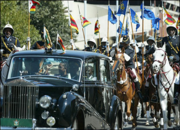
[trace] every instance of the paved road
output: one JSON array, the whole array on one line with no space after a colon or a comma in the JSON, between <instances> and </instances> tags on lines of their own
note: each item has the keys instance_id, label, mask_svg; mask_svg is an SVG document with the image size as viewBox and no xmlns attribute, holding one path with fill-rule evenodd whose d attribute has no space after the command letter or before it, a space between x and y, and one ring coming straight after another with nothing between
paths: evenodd
<instances>
[{"instance_id":1,"label":"paved road","mask_svg":"<svg viewBox=\"0 0 180 130\"><path fill-rule=\"evenodd\" d=\"M156 128L154 127L152 119L150 119L150 125L148 126L145 125L146 121L146 117L144 118L138 118L137 122L138 124L136 130L162 130L160 128ZM124 125L124 129L122 130L131 130L132 125L130 121L126 127ZM173 130L173 124L172 127L168 127L168 130ZM172 117L171 121L173 121L173 115L170 117Z\"/></svg>"}]
</instances>

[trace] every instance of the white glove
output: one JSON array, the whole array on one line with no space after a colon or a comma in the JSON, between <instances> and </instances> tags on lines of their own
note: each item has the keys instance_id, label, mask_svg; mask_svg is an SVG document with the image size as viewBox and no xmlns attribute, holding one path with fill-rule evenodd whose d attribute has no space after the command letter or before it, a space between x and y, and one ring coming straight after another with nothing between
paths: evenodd
<instances>
[{"instance_id":1,"label":"white glove","mask_svg":"<svg viewBox=\"0 0 180 130\"><path fill-rule=\"evenodd\" d=\"M27 37L26 41L29 42L30 42L30 37Z\"/></svg>"},{"instance_id":2,"label":"white glove","mask_svg":"<svg viewBox=\"0 0 180 130\"><path fill-rule=\"evenodd\" d=\"M109 42L107 41L106 40L106 45L109 46Z\"/></svg>"},{"instance_id":3,"label":"white glove","mask_svg":"<svg viewBox=\"0 0 180 130\"><path fill-rule=\"evenodd\" d=\"M70 40L71 45L75 44L74 43L73 39L70 39Z\"/></svg>"},{"instance_id":4,"label":"white glove","mask_svg":"<svg viewBox=\"0 0 180 130\"><path fill-rule=\"evenodd\" d=\"M130 56L125 53L124 54L125 60L128 61L130 60Z\"/></svg>"}]
</instances>

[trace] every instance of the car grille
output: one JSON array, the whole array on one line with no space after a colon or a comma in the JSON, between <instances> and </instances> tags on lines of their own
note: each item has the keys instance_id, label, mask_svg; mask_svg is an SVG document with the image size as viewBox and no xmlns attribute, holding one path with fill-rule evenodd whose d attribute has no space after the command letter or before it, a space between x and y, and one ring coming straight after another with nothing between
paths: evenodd
<instances>
[{"instance_id":1,"label":"car grille","mask_svg":"<svg viewBox=\"0 0 180 130\"><path fill-rule=\"evenodd\" d=\"M31 119L35 117L35 108L36 102L38 99L39 88L34 86L4 86L3 103L3 117L6 118L12 118L27 119Z\"/></svg>"}]
</instances>

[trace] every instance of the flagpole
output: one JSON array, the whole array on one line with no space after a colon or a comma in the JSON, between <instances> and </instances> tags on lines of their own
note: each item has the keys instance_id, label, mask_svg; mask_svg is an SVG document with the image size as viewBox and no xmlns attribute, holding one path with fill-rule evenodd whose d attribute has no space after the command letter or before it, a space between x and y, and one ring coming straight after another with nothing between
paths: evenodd
<instances>
[{"instance_id":1,"label":"flagpole","mask_svg":"<svg viewBox=\"0 0 180 130\"><path fill-rule=\"evenodd\" d=\"M68 8L69 20L70 31L71 37L71 41L73 39L72 35L72 31L70 18L69 5L69 0L68 2ZM71 48L72 46L72 50L74 50L73 45L72 43Z\"/></svg>"},{"instance_id":2,"label":"flagpole","mask_svg":"<svg viewBox=\"0 0 180 130\"><path fill-rule=\"evenodd\" d=\"M132 21L130 8L129 7L130 16L131 26L133 38L133 42L135 43L135 38L133 30L133 26ZM134 48L135 50L135 55L137 68L138 73L139 73L139 69L137 56L136 47Z\"/></svg>"},{"instance_id":3,"label":"flagpole","mask_svg":"<svg viewBox=\"0 0 180 130\"><path fill-rule=\"evenodd\" d=\"M29 10L28 8L29 12L28 10L29 14L28 25L28 36L30 40L30 5L28 0L28 4ZM28 41L28 45L27 49L30 50L30 41Z\"/></svg>"},{"instance_id":4,"label":"flagpole","mask_svg":"<svg viewBox=\"0 0 180 130\"><path fill-rule=\"evenodd\" d=\"M142 49L142 83L144 80L144 45L145 47L144 42L144 0L143 1L142 14L142 46L143 44Z\"/></svg>"},{"instance_id":5,"label":"flagpole","mask_svg":"<svg viewBox=\"0 0 180 130\"><path fill-rule=\"evenodd\" d=\"M151 21L151 36L153 36L153 32L152 25L152 19Z\"/></svg>"},{"instance_id":6,"label":"flagpole","mask_svg":"<svg viewBox=\"0 0 180 130\"><path fill-rule=\"evenodd\" d=\"M82 20L80 12L79 5L78 6L79 12L81 24L82 25L82 29L84 40L84 45L86 49L86 43L84 31L83 26Z\"/></svg>"},{"instance_id":7,"label":"flagpole","mask_svg":"<svg viewBox=\"0 0 180 130\"><path fill-rule=\"evenodd\" d=\"M120 41L123 28L125 19L125 15L124 15L122 27L121 32L119 35L119 42L117 47L119 47L119 45Z\"/></svg>"},{"instance_id":8,"label":"flagpole","mask_svg":"<svg viewBox=\"0 0 180 130\"><path fill-rule=\"evenodd\" d=\"M118 11L118 6L119 2L120 1L116 0L116 12L117 10L116 14ZM118 32L116 32L116 46L118 43ZM118 21L116 24L116 31L118 28Z\"/></svg>"},{"instance_id":9,"label":"flagpole","mask_svg":"<svg viewBox=\"0 0 180 130\"><path fill-rule=\"evenodd\" d=\"M108 21L107 26L107 39L109 43L109 20L107 19L108 20L107 23ZM107 55L109 58L109 44L107 47ZM110 5L110 1L108 0L108 7Z\"/></svg>"},{"instance_id":10,"label":"flagpole","mask_svg":"<svg viewBox=\"0 0 180 130\"><path fill-rule=\"evenodd\" d=\"M163 22L163 14L164 16L163 12L164 8L163 10L163 0L162 3L162 28L161 29L162 33L162 37L164 37L163 24L164 20Z\"/></svg>"}]
</instances>

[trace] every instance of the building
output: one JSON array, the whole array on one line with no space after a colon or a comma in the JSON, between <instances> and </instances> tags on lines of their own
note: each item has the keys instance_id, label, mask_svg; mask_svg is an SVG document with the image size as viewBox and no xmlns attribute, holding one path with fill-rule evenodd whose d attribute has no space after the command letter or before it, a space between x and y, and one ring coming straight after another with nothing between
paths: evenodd
<instances>
[{"instance_id":1,"label":"building","mask_svg":"<svg viewBox=\"0 0 180 130\"><path fill-rule=\"evenodd\" d=\"M86 44L88 40L88 39L93 38L92 37L96 39L97 43L99 43L99 35L94 35L94 28L97 18L99 19L100 27L100 38L107 37L108 31L107 22L108 24L108 1L96 0L89 0L87 1L86 10L87 10L86 15L86 19L92 23L86 27L86 40L87 38ZM155 17L158 17L162 19L162 4L164 5L170 14L177 20L179 15L179 9L180 9L179 5L179 1L167 1L163 0L163 4L162 1L160 0L151 0L149 1L144 1L145 8L149 9L153 11L155 15ZM79 33L77 36L77 42L75 43L78 48L83 49L84 47L84 38L79 14L79 9L80 11L81 15L85 16L84 15L84 0L76 0L72 1L69 1L69 7L71 15L72 15L76 22L79 29ZM140 19L141 13L140 6L142 2L142 0L137 1L131 0L129 2L129 7L133 9L137 14L139 18L140 26L136 33L136 25L133 25L133 30L135 37L135 38L138 42L142 42L142 22L141 17ZM146 41L150 35L155 35L154 31L151 28L151 20L144 19L144 40ZM116 35L118 35L116 32L119 21L118 24L114 24L109 23L109 33L110 45L116 42ZM161 20L160 21L160 29L155 33L162 37L167 35L166 31L166 27L165 23ZM110 1L110 7L115 13L116 11L116 1ZM122 23L125 16L121 15L123 16L117 16L118 20L120 19ZM127 17L128 19L129 17L129 9L127 9L127 12L125 18L125 22ZM63 1L64 6L68 8L68 1ZM131 24L129 24L130 34L130 35L132 39L132 35ZM123 1L121 0L117 1L120 3Z\"/></svg>"}]
</instances>

